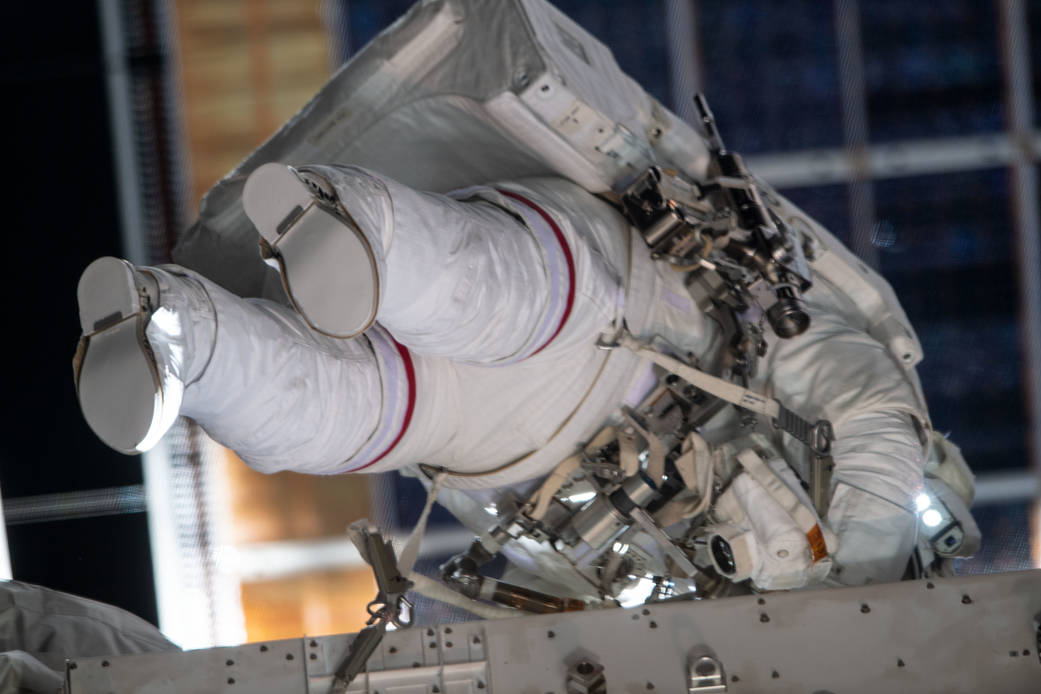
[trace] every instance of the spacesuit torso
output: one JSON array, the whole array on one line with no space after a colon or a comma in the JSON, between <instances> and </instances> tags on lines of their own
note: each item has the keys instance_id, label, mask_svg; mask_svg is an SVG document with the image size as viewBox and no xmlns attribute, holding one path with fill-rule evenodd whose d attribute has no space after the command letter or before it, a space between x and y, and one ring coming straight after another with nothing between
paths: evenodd
<instances>
[{"instance_id":1,"label":"spacesuit torso","mask_svg":"<svg viewBox=\"0 0 1041 694\"><path fill-rule=\"evenodd\" d=\"M622 407L635 408L659 381L650 363L625 350L605 350L596 343L624 321L634 335L713 370L720 370L727 339L724 328L699 307L680 274L663 262L656 262L620 212L566 181L545 179L503 185L522 194L553 216L574 252L576 284L574 306L557 336L535 355L491 366L444 358L413 356L417 378L415 411L397 447L366 470L378 471L420 462L450 471L440 498L478 533L496 525L495 491L478 495L479 503L471 503L447 489L475 489L512 485L543 476L606 426L622 423ZM913 418L927 421L912 381L884 346L865 333L855 305L822 280L806 296L813 319L808 333L786 341L772 337L749 388L778 397L808 418L827 417L836 427L834 490L826 527L836 530L838 575L850 583L899 577L915 537L915 517L908 504L921 488L924 461L921 437ZM752 563L796 564L795 570L776 565L758 577L760 587L782 587L775 577L785 573L787 587L822 578L807 559L806 543L790 548L793 534L785 515L764 510L759 486L739 474L731 492L740 499L723 522L751 530L758 524L764 546L754 546ZM761 419L744 417L733 407L725 407L698 429L712 448L735 454L756 430L764 456L791 464L800 479L807 479L808 462L805 448ZM489 188L479 194L510 210L510 202ZM546 561L527 561L529 568L547 576ZM364 468L369 461L351 460L344 469Z\"/></svg>"}]
</instances>

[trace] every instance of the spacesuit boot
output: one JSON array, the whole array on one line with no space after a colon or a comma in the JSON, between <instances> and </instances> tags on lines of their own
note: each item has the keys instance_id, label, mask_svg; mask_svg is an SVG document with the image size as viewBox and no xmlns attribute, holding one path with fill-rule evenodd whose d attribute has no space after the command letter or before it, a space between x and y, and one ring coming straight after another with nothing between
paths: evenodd
<instances>
[{"instance_id":1,"label":"spacesuit boot","mask_svg":"<svg viewBox=\"0 0 1041 694\"><path fill-rule=\"evenodd\" d=\"M287 294L294 307L313 330L335 337L347 338L360 334L374 322L379 301L379 278L373 246L329 184L321 177L280 164L264 164L251 174L244 187L242 199L246 213L260 234L265 258L279 270Z\"/></svg>"},{"instance_id":2,"label":"spacesuit boot","mask_svg":"<svg viewBox=\"0 0 1041 694\"><path fill-rule=\"evenodd\" d=\"M90 427L107 445L128 455L150 449L171 426L179 413L185 387L201 377L215 343L215 311L208 295L199 281L174 269L138 268L126 261L107 256L96 260L82 273L77 290L82 334L74 360L74 374L80 406Z\"/></svg>"},{"instance_id":3,"label":"spacesuit boot","mask_svg":"<svg viewBox=\"0 0 1041 694\"><path fill-rule=\"evenodd\" d=\"M420 355L449 357L460 362L487 364L518 360L541 347L568 314L567 298L575 270L564 231L555 233L532 206L513 199L510 192L483 186L446 196L417 191L382 174L351 165L308 165L297 168L271 163L258 167L246 181L241 203L259 233L262 251L270 265L278 269L292 306L313 331L341 339L359 334L375 322L387 329L399 342Z\"/></svg>"}]
</instances>

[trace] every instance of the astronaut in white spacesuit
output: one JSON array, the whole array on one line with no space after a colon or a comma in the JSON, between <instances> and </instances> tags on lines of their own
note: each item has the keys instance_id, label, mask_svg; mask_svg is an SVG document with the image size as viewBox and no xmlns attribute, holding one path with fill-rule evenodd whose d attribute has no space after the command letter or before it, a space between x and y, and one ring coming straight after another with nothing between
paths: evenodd
<instances>
[{"instance_id":1,"label":"astronaut in white spacesuit","mask_svg":"<svg viewBox=\"0 0 1041 694\"><path fill-rule=\"evenodd\" d=\"M264 299L241 299L196 273L177 266L136 268L112 257L95 261L80 278L79 297L83 337L74 362L79 396L86 419L106 444L127 453L149 449L180 414L190 417L256 470L323 474L388 471L419 463L445 471L457 501L447 504L473 525L495 525L495 515L477 520L466 508L483 508L500 488L542 478L644 399L658 383L646 354L605 347L620 331L707 370L716 369L729 338L693 298L680 272L653 258L618 209L562 179L529 180L472 188L447 196L417 192L375 172L347 166L288 167L270 163L257 169L247 182L242 201L271 263L279 268L292 308ZM847 297L820 278L805 297L810 327L792 339L764 338L765 356L745 380L748 390L767 394L809 420L828 419L834 429L833 472L825 515L819 520L792 470L805 455L794 439L728 406L697 430L714 457L696 469L731 467L709 519L730 546L724 565L762 589L798 587L827 580L850 584L901 578L917 534L914 500L922 491L928 418L912 377L868 331ZM742 448L754 448L760 463L734 462ZM660 468L651 487L665 488ZM713 494L704 485L694 500ZM544 569L536 556L528 570Z\"/></svg>"}]
</instances>

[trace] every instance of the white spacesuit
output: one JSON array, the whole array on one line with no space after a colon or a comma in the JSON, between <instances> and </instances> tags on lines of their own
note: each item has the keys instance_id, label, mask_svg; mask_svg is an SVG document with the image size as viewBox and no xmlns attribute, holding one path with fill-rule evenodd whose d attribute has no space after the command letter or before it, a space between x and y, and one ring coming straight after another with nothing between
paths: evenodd
<instances>
[{"instance_id":1,"label":"white spacesuit","mask_svg":"<svg viewBox=\"0 0 1041 694\"><path fill-rule=\"evenodd\" d=\"M703 135L683 123L620 71L605 47L548 4L537 1L434 0L418 4L339 72L300 113L214 188L179 248L186 267L137 268L109 257L86 269L78 288L83 334L74 365L85 418L106 443L129 454L152 447L178 414L188 415L257 470L329 474L402 470L419 476L482 540L467 561L450 562L448 572L501 551L551 593L586 600L610 599L644 579L675 594L703 588L696 578L715 575L760 589L785 589L829 581L852 584L901 578L919 534L916 511L935 501L944 521L925 538L941 558L971 551L978 539L966 510L972 480L955 448L932 435L916 374L921 349L889 286L815 223L747 171L722 145L703 101ZM282 287L270 292L271 272L256 261L257 231L264 261L278 271ZM941 491L923 497L923 470Z\"/></svg>"},{"instance_id":2,"label":"white spacesuit","mask_svg":"<svg viewBox=\"0 0 1041 694\"><path fill-rule=\"evenodd\" d=\"M245 300L178 266L136 269L116 259L99 259L85 271L79 288L84 337L77 359L78 388L87 420L104 441L127 453L152 446L178 413L187 415L258 470L317 473L382 472L420 462L455 473L447 486L489 489L542 477L650 391L655 381L648 361L628 351L599 349L597 343L625 322L629 333L710 365L722 349L720 328L697 307L680 274L652 257L619 212L569 182L553 178L469 189L450 197L419 193L375 173L349 167L313 166L297 172L276 164L259 168L245 188L245 207L280 263L297 311L262 299ZM789 340L769 339L764 363L749 385L809 417L829 419L835 430L833 490L824 532L833 556L822 565L794 520L751 474L737 476L717 505L717 522L734 527L727 539L740 538L751 578L761 588L794 587L832 576L849 583L900 578L916 536L913 500L921 490L924 461L920 430L927 420L911 382L883 345L866 334L839 293L820 280L806 296L812 323L807 333ZM718 447L750 432L728 409L701 430L706 442ZM780 470L781 451L798 459L798 444L785 446L767 425L757 450ZM349 280L363 287L327 297L306 284ZM353 340L320 334L322 325L341 334L365 331ZM293 264L307 266L307 273L294 277Z\"/></svg>"}]
</instances>

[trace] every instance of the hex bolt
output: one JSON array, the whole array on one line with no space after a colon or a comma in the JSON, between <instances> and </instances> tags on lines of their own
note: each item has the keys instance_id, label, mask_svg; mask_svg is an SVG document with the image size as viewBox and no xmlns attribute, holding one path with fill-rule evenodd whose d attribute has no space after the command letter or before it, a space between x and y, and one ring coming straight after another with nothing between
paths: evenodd
<instances>
[{"instance_id":1,"label":"hex bolt","mask_svg":"<svg viewBox=\"0 0 1041 694\"><path fill-rule=\"evenodd\" d=\"M860 612L864 614L870 613L871 609L868 604L865 603L860 606Z\"/></svg>"},{"instance_id":2,"label":"hex bolt","mask_svg":"<svg viewBox=\"0 0 1041 694\"><path fill-rule=\"evenodd\" d=\"M762 613L760 616L760 620L762 623L766 623L770 621L770 617L766 613Z\"/></svg>"},{"instance_id":3,"label":"hex bolt","mask_svg":"<svg viewBox=\"0 0 1041 694\"><path fill-rule=\"evenodd\" d=\"M607 685L602 666L585 658L575 663L568 669L566 681L566 693L571 694L605 694L607 690Z\"/></svg>"},{"instance_id":4,"label":"hex bolt","mask_svg":"<svg viewBox=\"0 0 1041 694\"><path fill-rule=\"evenodd\" d=\"M962 595L961 603L966 605L971 604L973 601L971 597L967 594Z\"/></svg>"}]
</instances>

